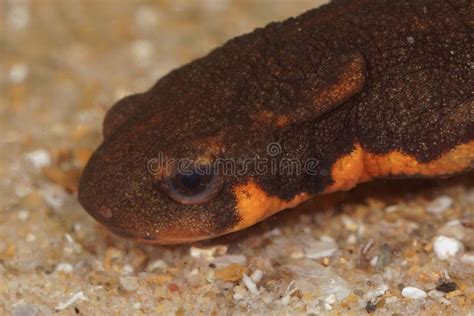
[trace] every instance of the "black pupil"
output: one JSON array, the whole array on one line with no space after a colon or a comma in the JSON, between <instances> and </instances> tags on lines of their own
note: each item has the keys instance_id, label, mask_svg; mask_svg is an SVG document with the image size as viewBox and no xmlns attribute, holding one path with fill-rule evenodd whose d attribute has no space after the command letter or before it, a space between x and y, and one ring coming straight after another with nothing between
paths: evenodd
<instances>
[{"instance_id":1,"label":"black pupil","mask_svg":"<svg viewBox=\"0 0 474 316\"><path fill-rule=\"evenodd\" d=\"M201 175L200 175L196 173L193 173L189 175L185 175L181 176L181 182L183 186L191 190L193 190L197 188L200 185L201 181Z\"/></svg>"},{"instance_id":2,"label":"black pupil","mask_svg":"<svg viewBox=\"0 0 474 316\"><path fill-rule=\"evenodd\" d=\"M207 187L212 179L212 175L203 175L196 172L193 172L189 174L177 174L172 180L172 184L175 190L182 194L187 195L195 195L204 191Z\"/></svg>"}]
</instances>

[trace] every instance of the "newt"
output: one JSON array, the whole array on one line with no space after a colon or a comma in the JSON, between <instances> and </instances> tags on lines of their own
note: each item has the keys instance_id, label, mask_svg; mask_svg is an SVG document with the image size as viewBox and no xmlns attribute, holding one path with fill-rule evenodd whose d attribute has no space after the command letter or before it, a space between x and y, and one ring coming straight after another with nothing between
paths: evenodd
<instances>
[{"instance_id":1,"label":"newt","mask_svg":"<svg viewBox=\"0 0 474 316\"><path fill-rule=\"evenodd\" d=\"M351 189L360 183L378 178L450 176L474 168L474 3L469 0L335 0L299 16L266 26L230 40L207 55L170 72L147 91L129 96L119 101L108 111L103 124L103 142L90 159L80 180L78 198L83 207L98 221L118 235L156 244L184 243L211 238L246 228L279 211L293 207L320 194ZM256 161L269 163L306 163L303 172L280 172L251 163ZM233 171L221 172L227 165L233 165ZM226 161L218 168L213 168L219 161ZM159 169L150 162L159 162Z\"/></svg>"}]
</instances>

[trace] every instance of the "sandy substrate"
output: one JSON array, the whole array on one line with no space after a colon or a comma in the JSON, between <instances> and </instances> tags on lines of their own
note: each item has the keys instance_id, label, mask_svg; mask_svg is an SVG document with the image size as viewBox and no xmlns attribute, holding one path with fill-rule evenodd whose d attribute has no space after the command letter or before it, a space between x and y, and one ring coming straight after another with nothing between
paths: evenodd
<instances>
[{"instance_id":1,"label":"sandy substrate","mask_svg":"<svg viewBox=\"0 0 474 316\"><path fill-rule=\"evenodd\" d=\"M102 315L175 314L179 315L274 314L374 314L404 315L412 313L433 314L474 314L474 178L472 173L447 180L420 180L381 182L365 185L351 192L327 196L276 216L243 232L199 244L168 247L145 246L115 237L89 217L76 200L77 179L91 152L101 141L101 123L107 108L126 94L145 90L170 70L207 52L227 39L269 22L300 13L313 6L316 1L131 1L51 1L1 0L0 5L0 293L0 315Z\"/></svg>"}]
</instances>

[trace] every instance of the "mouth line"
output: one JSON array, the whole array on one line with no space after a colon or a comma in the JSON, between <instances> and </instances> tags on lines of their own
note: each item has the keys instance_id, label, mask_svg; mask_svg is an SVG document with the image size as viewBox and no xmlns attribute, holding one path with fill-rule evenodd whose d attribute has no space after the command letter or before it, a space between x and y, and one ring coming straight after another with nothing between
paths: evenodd
<instances>
[{"instance_id":1,"label":"mouth line","mask_svg":"<svg viewBox=\"0 0 474 316\"><path fill-rule=\"evenodd\" d=\"M183 236L179 237L177 236L173 236L165 237L167 236L148 235L148 236L133 234L120 229L107 227L112 233L120 237L121 237L139 242L157 245L167 245L180 244L191 243L213 238L218 236L203 235L188 237Z\"/></svg>"},{"instance_id":2,"label":"mouth line","mask_svg":"<svg viewBox=\"0 0 474 316\"><path fill-rule=\"evenodd\" d=\"M137 240L141 240L145 242L152 242L156 240L156 236L150 235L152 234L146 235L142 235L134 234L118 228L112 227L105 225L108 230L109 230L116 235L124 238Z\"/></svg>"}]
</instances>

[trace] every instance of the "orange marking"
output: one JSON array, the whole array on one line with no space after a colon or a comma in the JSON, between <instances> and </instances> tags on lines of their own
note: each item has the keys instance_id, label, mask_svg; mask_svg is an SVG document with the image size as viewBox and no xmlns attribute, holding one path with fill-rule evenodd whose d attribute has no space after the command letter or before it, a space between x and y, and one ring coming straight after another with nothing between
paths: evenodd
<instances>
[{"instance_id":1,"label":"orange marking","mask_svg":"<svg viewBox=\"0 0 474 316\"><path fill-rule=\"evenodd\" d=\"M364 151L359 143L356 145L354 150L349 154L340 158L332 167L331 173L334 183L323 192L326 193L337 191L348 190L354 187L359 183L368 181L374 178L381 177L404 175L409 176L417 175L424 176L432 176L447 175L461 172L471 167L474 160L474 140L466 144L462 144L457 146L437 159L427 163L420 163L412 156L396 151L383 155L376 154Z\"/></svg>"},{"instance_id":2,"label":"orange marking","mask_svg":"<svg viewBox=\"0 0 474 316\"><path fill-rule=\"evenodd\" d=\"M342 102L361 90L365 82L365 59L361 56L356 56L347 66L343 73L338 77L336 82L319 93L315 100L316 105L324 105L338 103Z\"/></svg>"},{"instance_id":3,"label":"orange marking","mask_svg":"<svg viewBox=\"0 0 474 316\"><path fill-rule=\"evenodd\" d=\"M309 199L310 197L306 192L300 193L288 201L283 200L275 196L270 196L253 181L249 181L248 183L238 186L233 190L236 197L237 205L237 210L242 220L240 222L237 226L233 227L231 231L234 231L242 229L252 225L284 209L291 208Z\"/></svg>"},{"instance_id":4,"label":"orange marking","mask_svg":"<svg viewBox=\"0 0 474 316\"><path fill-rule=\"evenodd\" d=\"M326 189L323 193L348 190L354 187L359 183L368 181L374 178L395 175L414 175L431 176L446 175L463 171L471 167L474 160L474 141L459 145L439 158L428 163L421 163L411 156L396 151L383 155L378 155L364 151L361 145L357 144L352 152L336 161L332 168L331 173L334 183ZM245 184L237 186L234 190L237 203L237 211L242 219L240 223L225 233L236 231L252 225L282 210L294 207L303 202L309 200L312 196L305 192L300 193L288 201L269 195L252 180Z\"/></svg>"},{"instance_id":5,"label":"orange marking","mask_svg":"<svg viewBox=\"0 0 474 316\"><path fill-rule=\"evenodd\" d=\"M446 175L461 172L471 167L474 160L474 140L466 144L460 144L437 159L427 163L421 163L411 156L398 152L394 152L384 155L378 155L370 153L364 153L365 168L372 177L376 177L396 175L405 175L410 176L414 175L429 176L433 176Z\"/></svg>"},{"instance_id":6,"label":"orange marking","mask_svg":"<svg viewBox=\"0 0 474 316\"><path fill-rule=\"evenodd\" d=\"M290 118L287 116L283 115L279 115L276 119L275 125L279 128L282 128L286 126L290 122Z\"/></svg>"},{"instance_id":7,"label":"orange marking","mask_svg":"<svg viewBox=\"0 0 474 316\"><path fill-rule=\"evenodd\" d=\"M349 154L337 160L334 164L331 171L331 175L334 181L334 183L326 189L325 189L324 193L329 193L331 192L348 190L354 187L357 183L362 182L362 179L367 180L370 178L365 172L364 163L364 151L359 143L357 144L354 150Z\"/></svg>"}]
</instances>

